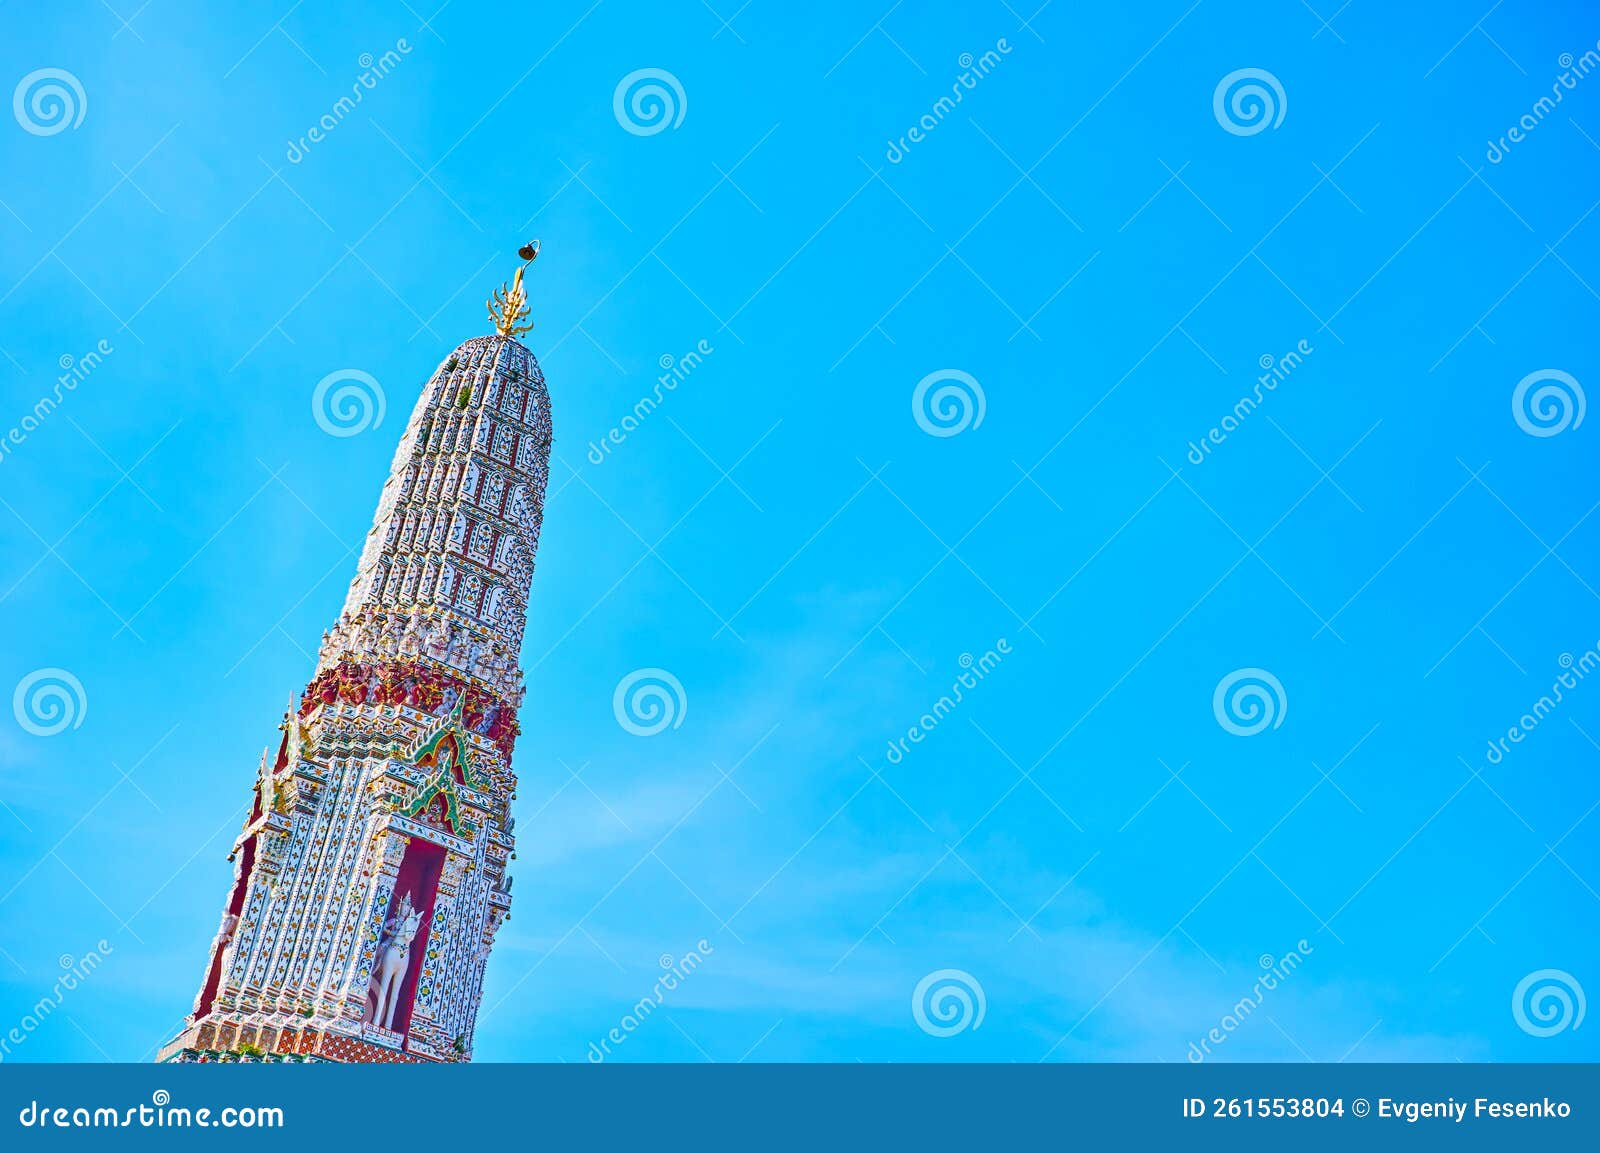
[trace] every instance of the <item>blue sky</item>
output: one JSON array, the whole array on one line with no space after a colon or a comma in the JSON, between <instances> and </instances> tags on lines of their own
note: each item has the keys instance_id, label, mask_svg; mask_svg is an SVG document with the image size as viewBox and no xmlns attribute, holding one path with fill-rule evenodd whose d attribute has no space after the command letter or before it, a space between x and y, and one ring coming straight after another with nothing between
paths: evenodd
<instances>
[{"instance_id":1,"label":"blue sky","mask_svg":"<svg viewBox=\"0 0 1600 1153\"><path fill-rule=\"evenodd\" d=\"M0 723L0 1026L19 1021L72 958L108 941L108 961L7 1059L142 1059L175 1030L199 984L255 762L336 613L416 389L459 341L486 331L481 302L532 235L545 242L529 286L556 423L555 457L525 646L515 911L491 958L477 1057L581 1061L677 957L707 941L706 963L615 1051L618 1059L1180 1060L1303 940L1301 965L1214 1049L1214 1059L1594 1059L1600 1030L1520 1028L1512 993L1532 973L1600 991L1600 682L1581 682L1495 764L1487 752L1600 638L1593 417L1554 431L1512 411L1519 381L1549 369L1569 400L1598 377L1600 76L1580 77L1549 112L1534 107L1600 33L1582 4L1449 5L1158 3L1133 10L999 4L817 5L453 4L231 5L117 1L1 11L5 84L53 67L79 82L80 124L0 125L0 428L23 431L0 457L0 688L61 668L82 686L65 732L37 736L15 710ZM311 411L317 382L345 368L370 373L385 394L384 420L352 436L328 436ZM613 715L613 690L634 669L667 669L682 686L678 727L637 737ZM982 1023L936 1037L911 1012L919 981L948 968L982 991ZM645 67L672 74L681 122L629 131L613 110L618 81ZM977 383L984 414L953 435L912 412L919 381L951 371ZM1213 694L1238 669L1270 672L1274 725L1240 736L1220 722ZM1239 68L1270 73L1275 126L1218 118L1212 95ZM587 454L701 341L712 351L597 465ZM1001 639L1010 651L902 757L889 749ZM393 67L310 148L291 149L388 50ZM1267 356L1283 377L1195 464L1189 451L1256 389ZM21 422L101 340L110 349L37 428ZM935 106L987 50L995 61L951 109ZM1527 115L1533 124L1492 163L1488 148Z\"/></svg>"}]
</instances>

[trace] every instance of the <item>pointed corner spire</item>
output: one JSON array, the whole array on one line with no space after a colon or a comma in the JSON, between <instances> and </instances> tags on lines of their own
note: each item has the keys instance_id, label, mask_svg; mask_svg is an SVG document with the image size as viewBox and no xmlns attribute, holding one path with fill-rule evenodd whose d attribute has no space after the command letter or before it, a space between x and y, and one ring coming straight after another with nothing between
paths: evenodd
<instances>
[{"instance_id":1,"label":"pointed corner spire","mask_svg":"<svg viewBox=\"0 0 1600 1153\"><path fill-rule=\"evenodd\" d=\"M534 326L528 318L529 313L526 291L523 286L523 277L526 270L538 256L540 249L540 241L536 239L520 247L518 254L524 262L517 270L509 287L504 284L493 292L487 303L489 318L496 324L496 332L503 336L518 337L530 331Z\"/></svg>"}]
</instances>

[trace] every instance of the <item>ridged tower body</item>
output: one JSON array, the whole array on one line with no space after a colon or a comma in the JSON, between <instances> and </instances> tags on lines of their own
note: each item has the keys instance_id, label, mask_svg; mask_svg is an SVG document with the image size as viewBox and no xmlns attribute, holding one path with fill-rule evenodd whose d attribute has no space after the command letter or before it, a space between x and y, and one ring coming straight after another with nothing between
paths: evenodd
<instances>
[{"instance_id":1,"label":"ridged tower body","mask_svg":"<svg viewBox=\"0 0 1600 1153\"><path fill-rule=\"evenodd\" d=\"M512 756L523 692L519 656L539 535L552 432L548 393L538 363L517 337L529 329L521 270L490 304L498 333L465 341L433 372L405 429L339 621L325 634L314 678L284 719L276 756L263 752L251 813L234 846L235 875L199 994L185 1028L160 1052L163 1060L457 1061L470 1059L487 958L510 903Z\"/></svg>"}]
</instances>

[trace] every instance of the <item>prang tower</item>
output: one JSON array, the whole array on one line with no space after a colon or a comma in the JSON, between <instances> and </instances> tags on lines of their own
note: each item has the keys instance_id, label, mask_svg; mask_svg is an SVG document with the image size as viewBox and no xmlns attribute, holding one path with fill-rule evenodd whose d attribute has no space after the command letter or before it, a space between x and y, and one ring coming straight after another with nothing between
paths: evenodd
<instances>
[{"instance_id":1,"label":"prang tower","mask_svg":"<svg viewBox=\"0 0 1600 1153\"><path fill-rule=\"evenodd\" d=\"M524 263L488 303L496 334L466 340L440 364L423 389L399 445L339 621L325 634L313 680L285 716L276 753L263 752L250 814L233 847L234 877L198 996L185 1028L160 1053L163 1060L283 1059L384 1062L470 1060L488 954L510 907L512 756L523 689L519 657L541 524L552 432L548 395L539 365L518 338L529 330L523 273L539 251L536 241L520 250Z\"/></svg>"}]
</instances>

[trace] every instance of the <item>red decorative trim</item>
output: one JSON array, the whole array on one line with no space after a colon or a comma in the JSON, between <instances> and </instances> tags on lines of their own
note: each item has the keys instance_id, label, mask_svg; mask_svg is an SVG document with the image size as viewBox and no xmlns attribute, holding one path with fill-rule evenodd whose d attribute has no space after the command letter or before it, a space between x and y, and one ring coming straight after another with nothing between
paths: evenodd
<instances>
[{"instance_id":1,"label":"red decorative trim","mask_svg":"<svg viewBox=\"0 0 1600 1153\"><path fill-rule=\"evenodd\" d=\"M346 660L322 672L309 684L300 702L299 715L306 716L320 704L348 703L358 705L370 702L385 705L405 705L433 713L443 701L447 689L465 697L461 723L469 730L484 734L497 746L509 765L520 728L515 708L502 701L498 695L460 678L443 673L431 666L413 661L397 661L363 664Z\"/></svg>"},{"instance_id":2,"label":"red decorative trim","mask_svg":"<svg viewBox=\"0 0 1600 1153\"><path fill-rule=\"evenodd\" d=\"M248 887L254 867L257 836L252 834L244 843L241 850L242 856L234 886L230 896L226 912L235 918L235 932L237 928L237 918L242 914ZM222 975L224 955L229 942L225 941L214 950L199 1004L195 1012L196 1017L204 1016L212 1007L219 989ZM256 805L259 810L259 797Z\"/></svg>"}]
</instances>

